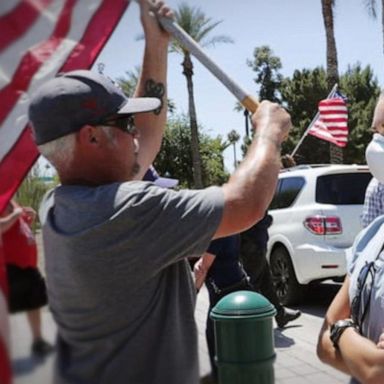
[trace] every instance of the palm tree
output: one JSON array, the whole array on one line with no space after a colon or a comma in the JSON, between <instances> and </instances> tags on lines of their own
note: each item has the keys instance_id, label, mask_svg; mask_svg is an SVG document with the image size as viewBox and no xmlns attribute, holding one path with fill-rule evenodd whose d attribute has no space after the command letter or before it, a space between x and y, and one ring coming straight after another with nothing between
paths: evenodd
<instances>
[{"instance_id":1,"label":"palm tree","mask_svg":"<svg viewBox=\"0 0 384 384\"><path fill-rule=\"evenodd\" d=\"M326 35L326 45L327 67L327 82L330 89L339 81L338 68L338 64L336 44L334 30L334 22L333 9L336 0L321 0L322 8L322 12ZM330 143L330 163L343 163L343 154L342 149Z\"/></svg>"},{"instance_id":2,"label":"palm tree","mask_svg":"<svg viewBox=\"0 0 384 384\"><path fill-rule=\"evenodd\" d=\"M375 0L364 0L364 5L365 5L369 15L373 18L376 19L377 17L377 1ZM383 50L383 54L384 52L384 0L381 0L381 7L382 11L381 16L382 32L383 38L382 42Z\"/></svg>"},{"instance_id":3,"label":"palm tree","mask_svg":"<svg viewBox=\"0 0 384 384\"><path fill-rule=\"evenodd\" d=\"M338 83L339 76L338 75L338 65L337 52L334 31L334 25L333 8L335 4L335 0L321 0L322 8L322 12L326 35L326 45L327 67L327 78L328 84L330 88L336 83Z\"/></svg>"},{"instance_id":4,"label":"palm tree","mask_svg":"<svg viewBox=\"0 0 384 384\"><path fill-rule=\"evenodd\" d=\"M229 43L233 40L223 35L208 37L211 32L221 21L214 22L209 18L197 7L192 7L185 3L181 3L175 13L175 18L180 27L184 29L193 39L203 47L213 46L217 43ZM195 188L203 188L201 158L199 148L199 140L197 118L194 98L193 75L193 63L191 57L190 52L182 46L174 39L171 46L171 51L179 53L183 55L183 60L182 64L183 70L183 74L186 78L188 94L189 113L191 134L191 147L193 163L193 172Z\"/></svg>"},{"instance_id":5,"label":"palm tree","mask_svg":"<svg viewBox=\"0 0 384 384\"><path fill-rule=\"evenodd\" d=\"M233 130L228 133L227 137L229 144L231 144L233 145L234 155L234 168L238 167L237 166L236 147L236 143L239 141L240 137L239 133L235 130Z\"/></svg>"}]
</instances>

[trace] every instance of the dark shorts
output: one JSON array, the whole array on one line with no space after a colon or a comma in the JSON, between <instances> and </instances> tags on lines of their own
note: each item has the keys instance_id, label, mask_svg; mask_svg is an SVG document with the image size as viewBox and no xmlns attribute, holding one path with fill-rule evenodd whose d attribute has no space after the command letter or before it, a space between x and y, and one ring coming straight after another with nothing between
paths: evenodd
<instances>
[{"instance_id":1,"label":"dark shorts","mask_svg":"<svg viewBox=\"0 0 384 384\"><path fill-rule=\"evenodd\" d=\"M9 310L12 313L36 309L42 307L47 304L47 298L45 281L39 270L36 268L22 268L8 264L7 267L7 272L9 291L9 296L8 300Z\"/></svg>"}]
</instances>

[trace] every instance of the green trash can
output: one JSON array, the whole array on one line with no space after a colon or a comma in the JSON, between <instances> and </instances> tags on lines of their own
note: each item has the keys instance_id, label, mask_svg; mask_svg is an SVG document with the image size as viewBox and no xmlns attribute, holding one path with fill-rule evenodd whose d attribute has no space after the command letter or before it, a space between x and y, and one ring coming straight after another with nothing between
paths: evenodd
<instances>
[{"instance_id":1,"label":"green trash can","mask_svg":"<svg viewBox=\"0 0 384 384\"><path fill-rule=\"evenodd\" d=\"M274 366L275 356L272 318L276 315L276 309L263 295L250 291L236 291L222 298L211 311L210 316L214 322L216 358L218 370L218 379L220 384L274 384Z\"/></svg>"}]
</instances>

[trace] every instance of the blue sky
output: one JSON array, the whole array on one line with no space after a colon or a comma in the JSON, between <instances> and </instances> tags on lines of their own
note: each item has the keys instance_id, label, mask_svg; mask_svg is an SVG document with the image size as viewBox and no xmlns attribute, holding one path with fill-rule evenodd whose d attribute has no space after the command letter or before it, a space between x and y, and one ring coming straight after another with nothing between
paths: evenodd
<instances>
[{"instance_id":1,"label":"blue sky","mask_svg":"<svg viewBox=\"0 0 384 384\"><path fill-rule=\"evenodd\" d=\"M233 2L221 0L184 0L187 4L200 7L203 12L214 20L222 20L221 24L214 30L213 34L226 34L234 40L234 44L221 44L206 51L213 60L240 85L250 93L256 95L257 90L253 79L255 74L246 64L246 60L252 58L254 48L267 44L281 60L283 67L281 73L290 77L295 69L312 68L326 65L326 56L325 35L322 17L320 0L240 0ZM380 86L384 86L384 58L380 19L381 8L379 8L379 17L376 21L368 17L363 0L336 0L335 17L335 29L340 73L344 72L348 66L359 62L364 66L370 64L378 78ZM234 111L235 97L198 62L194 59L195 67L194 84L198 119L208 134L225 136L234 128L244 136L244 118L242 114ZM140 64L143 51L143 42L135 39L141 32L138 6L133 1L110 40L97 61L105 63L105 73L113 78L123 76L125 72ZM187 90L181 67L181 55L169 54L168 86L169 96L176 104L178 113L187 113ZM233 151L230 147L225 153L225 162L228 170L232 170ZM169 0L168 4L175 9L183 1Z\"/></svg>"}]
</instances>

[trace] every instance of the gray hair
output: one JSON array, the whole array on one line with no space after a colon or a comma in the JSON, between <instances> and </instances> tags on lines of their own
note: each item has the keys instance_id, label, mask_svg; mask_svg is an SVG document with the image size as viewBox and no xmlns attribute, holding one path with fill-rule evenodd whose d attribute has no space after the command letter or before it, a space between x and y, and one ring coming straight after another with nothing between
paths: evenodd
<instances>
[{"instance_id":1,"label":"gray hair","mask_svg":"<svg viewBox=\"0 0 384 384\"><path fill-rule=\"evenodd\" d=\"M72 163L74 155L76 137L76 133L72 133L41 145L38 148L41 154L58 170L64 170L69 168ZM111 145L115 146L117 143L114 132L113 127L105 126L100 126L106 135Z\"/></svg>"},{"instance_id":2,"label":"gray hair","mask_svg":"<svg viewBox=\"0 0 384 384\"><path fill-rule=\"evenodd\" d=\"M74 154L75 144L75 132L46 143L38 146L40 152L57 170L61 170L68 167L72 163Z\"/></svg>"}]
</instances>

